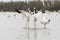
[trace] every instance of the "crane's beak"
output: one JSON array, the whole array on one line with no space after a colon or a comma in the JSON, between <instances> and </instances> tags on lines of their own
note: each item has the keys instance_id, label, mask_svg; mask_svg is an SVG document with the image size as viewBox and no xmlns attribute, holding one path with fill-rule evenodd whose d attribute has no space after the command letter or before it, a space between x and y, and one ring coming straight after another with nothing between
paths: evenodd
<instances>
[{"instance_id":1,"label":"crane's beak","mask_svg":"<svg viewBox=\"0 0 60 40\"><path fill-rule=\"evenodd\" d=\"M22 12L17 9L15 9L16 12L20 13Z\"/></svg>"}]
</instances>

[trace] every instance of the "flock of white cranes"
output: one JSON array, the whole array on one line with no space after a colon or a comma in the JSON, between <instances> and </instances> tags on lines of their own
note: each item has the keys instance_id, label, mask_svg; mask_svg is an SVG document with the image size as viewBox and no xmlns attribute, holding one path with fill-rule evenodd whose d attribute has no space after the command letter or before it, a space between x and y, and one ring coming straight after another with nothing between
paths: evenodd
<instances>
[{"instance_id":1,"label":"flock of white cranes","mask_svg":"<svg viewBox=\"0 0 60 40\"><path fill-rule=\"evenodd\" d=\"M21 13L27 20L25 27L27 24L29 29L29 21L30 17L33 17L34 21L34 26L36 29L36 24L37 20L39 17L39 16L44 14L43 11L37 11L36 13L35 9L35 7L33 13L28 9L28 11L20 10L16 10L19 14L21 11ZM43 21L40 23L44 24L44 29L46 25L46 24L50 22L50 18L48 21L45 17L44 15L43 17ZM29 11L30 11L30 12L29 13Z\"/></svg>"},{"instance_id":2,"label":"flock of white cranes","mask_svg":"<svg viewBox=\"0 0 60 40\"><path fill-rule=\"evenodd\" d=\"M35 10L32 12L31 11L28 7L28 10L27 11L16 9L16 13L17 11L20 15L20 12L27 20L25 27L27 24L29 29L29 25L30 17L33 17L34 21L34 26L36 29L36 23L38 18L39 20L39 16L46 14L46 13L51 14L51 12L50 12L47 10L41 10L39 12L36 8L32 8ZM44 15L43 18L41 22L40 23L44 25L44 28L46 28L46 24L48 24L51 20L52 19L48 19L48 21ZM60 11L56 12L56 16L58 14L60 14ZM52 13L52 15L53 14L55 13ZM56 11L52 11L54 12ZM36 10L37 10L37 11L36 12Z\"/></svg>"},{"instance_id":3,"label":"flock of white cranes","mask_svg":"<svg viewBox=\"0 0 60 40\"><path fill-rule=\"evenodd\" d=\"M34 26L36 29L36 23L38 18L39 20L39 16L45 14L45 13L49 13L50 15L49 11L45 10L42 10L38 11L34 6L33 10L35 11L31 12L30 8L27 9L27 11L16 9L16 13L17 11L18 13L23 15L25 19L26 17L27 21L25 27L27 24L29 29L29 25L30 17L33 17L34 21ZM52 5L54 4L54 0L41 0L43 5L43 7L48 6L49 8L50 4L49 2L51 2L51 6ZM46 24L47 24L52 20L50 19L47 20L44 15L43 18L41 22L40 23L44 25L44 30L46 28ZM16 16L16 14L12 15L15 16ZM10 15L7 16L10 17ZM60 14L60 11L58 11L59 12Z\"/></svg>"},{"instance_id":4,"label":"flock of white cranes","mask_svg":"<svg viewBox=\"0 0 60 40\"><path fill-rule=\"evenodd\" d=\"M34 25L37 25L36 24L36 22L38 18L38 16L43 15L46 11L46 13L50 11L44 10L42 10L38 11L34 6L33 10L35 11L31 12L30 8L27 9L27 11L17 9L16 11L20 14L20 13L27 19L26 26L27 24L29 29L29 20L31 16L34 18ZM43 16L43 21L40 23L44 24L44 29L46 25L46 24L50 22L50 18L49 20L46 20L45 16ZM43 5L43 7L50 5L49 4L49 2L47 1L49 1L53 2L50 0L41 0ZM16 16L16 14L12 15L15 16ZM7 16L10 17L10 15ZM53 4L53 3L52 2L52 4ZM59 10L59 12L60 12L60 11ZM5 15L5 14L4 13L4 15ZM35 26L35 27L36 27L36 26Z\"/></svg>"}]
</instances>

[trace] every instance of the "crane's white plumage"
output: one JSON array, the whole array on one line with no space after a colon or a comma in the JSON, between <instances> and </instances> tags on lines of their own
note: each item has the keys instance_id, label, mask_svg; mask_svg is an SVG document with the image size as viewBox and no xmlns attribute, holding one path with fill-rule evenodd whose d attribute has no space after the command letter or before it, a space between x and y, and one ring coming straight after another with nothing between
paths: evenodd
<instances>
[{"instance_id":1,"label":"crane's white plumage","mask_svg":"<svg viewBox=\"0 0 60 40\"><path fill-rule=\"evenodd\" d=\"M23 16L27 18L31 15L26 11L22 10L18 10L21 11Z\"/></svg>"},{"instance_id":2,"label":"crane's white plumage","mask_svg":"<svg viewBox=\"0 0 60 40\"><path fill-rule=\"evenodd\" d=\"M47 20L44 15L43 17L43 21L40 22L44 25L44 29L46 25L47 24L51 21L49 20L51 19Z\"/></svg>"}]
</instances>

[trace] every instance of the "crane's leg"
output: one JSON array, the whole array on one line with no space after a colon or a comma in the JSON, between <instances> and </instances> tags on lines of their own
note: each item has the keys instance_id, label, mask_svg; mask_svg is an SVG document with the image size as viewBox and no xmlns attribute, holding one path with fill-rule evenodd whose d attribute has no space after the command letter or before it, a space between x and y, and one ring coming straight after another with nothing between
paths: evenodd
<instances>
[{"instance_id":1,"label":"crane's leg","mask_svg":"<svg viewBox=\"0 0 60 40\"><path fill-rule=\"evenodd\" d=\"M34 39L37 40L37 35L36 24L37 20L38 19L34 18Z\"/></svg>"},{"instance_id":2,"label":"crane's leg","mask_svg":"<svg viewBox=\"0 0 60 40\"><path fill-rule=\"evenodd\" d=\"M27 27L28 23L28 21L26 21L25 28Z\"/></svg>"},{"instance_id":3,"label":"crane's leg","mask_svg":"<svg viewBox=\"0 0 60 40\"><path fill-rule=\"evenodd\" d=\"M26 30L27 34L27 39L30 40L30 35L29 31L30 33L29 26L29 19L27 19L24 29Z\"/></svg>"},{"instance_id":4,"label":"crane's leg","mask_svg":"<svg viewBox=\"0 0 60 40\"><path fill-rule=\"evenodd\" d=\"M27 35L28 39L29 40L30 40L30 35L29 24L29 17L27 21L28 21L27 25L28 23L28 31L27 29L28 33Z\"/></svg>"},{"instance_id":5,"label":"crane's leg","mask_svg":"<svg viewBox=\"0 0 60 40\"><path fill-rule=\"evenodd\" d=\"M27 19L26 23L24 28L29 28L29 19Z\"/></svg>"},{"instance_id":6,"label":"crane's leg","mask_svg":"<svg viewBox=\"0 0 60 40\"><path fill-rule=\"evenodd\" d=\"M46 24L44 24L44 29L46 29Z\"/></svg>"}]
</instances>

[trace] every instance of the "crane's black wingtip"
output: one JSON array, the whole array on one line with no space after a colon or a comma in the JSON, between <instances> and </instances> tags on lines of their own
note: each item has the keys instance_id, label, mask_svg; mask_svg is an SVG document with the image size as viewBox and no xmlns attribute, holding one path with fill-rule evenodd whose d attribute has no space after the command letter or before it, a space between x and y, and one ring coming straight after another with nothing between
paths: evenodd
<instances>
[{"instance_id":1,"label":"crane's black wingtip","mask_svg":"<svg viewBox=\"0 0 60 40\"><path fill-rule=\"evenodd\" d=\"M15 9L16 12L21 13L18 9Z\"/></svg>"}]
</instances>

